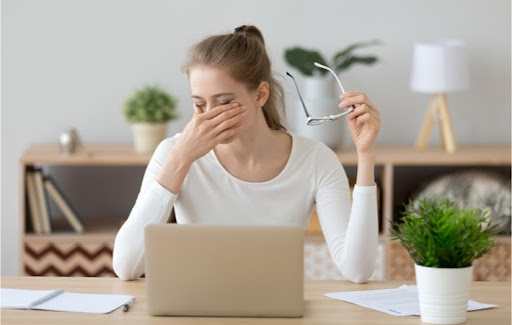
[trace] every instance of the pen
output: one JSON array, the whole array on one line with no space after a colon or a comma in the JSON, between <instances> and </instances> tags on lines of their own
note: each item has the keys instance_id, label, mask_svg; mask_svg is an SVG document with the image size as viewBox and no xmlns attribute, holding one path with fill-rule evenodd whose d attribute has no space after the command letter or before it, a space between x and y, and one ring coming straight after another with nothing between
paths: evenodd
<instances>
[{"instance_id":1,"label":"pen","mask_svg":"<svg viewBox=\"0 0 512 325\"><path fill-rule=\"evenodd\" d=\"M53 292L46 296L36 300L29 304L28 308L30 309L34 309L36 306L48 301L63 293L64 292L63 289L59 289L54 291Z\"/></svg>"},{"instance_id":2,"label":"pen","mask_svg":"<svg viewBox=\"0 0 512 325\"><path fill-rule=\"evenodd\" d=\"M130 306L132 305L135 299L131 299L131 300L123 305L123 312L125 312L129 311Z\"/></svg>"}]
</instances>

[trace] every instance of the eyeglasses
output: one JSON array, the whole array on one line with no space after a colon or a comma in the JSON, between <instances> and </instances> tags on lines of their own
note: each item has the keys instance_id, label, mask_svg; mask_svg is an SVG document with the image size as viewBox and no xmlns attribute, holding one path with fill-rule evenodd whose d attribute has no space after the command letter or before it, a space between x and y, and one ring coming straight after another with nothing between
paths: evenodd
<instances>
[{"instance_id":1,"label":"eyeglasses","mask_svg":"<svg viewBox=\"0 0 512 325\"><path fill-rule=\"evenodd\" d=\"M351 113L356 107L352 106L345 112L339 114L321 117L319 118L313 118L309 113L303 100L300 92L294 77L288 72L286 72L289 77L291 77L294 83L307 118L306 124L310 126L319 125L324 123L328 121L333 121L338 119L345 115ZM314 66L325 69L332 73L336 79L338 84L340 87L342 94L346 93L339 79L334 71L328 67L318 63L314 62Z\"/></svg>"}]
</instances>

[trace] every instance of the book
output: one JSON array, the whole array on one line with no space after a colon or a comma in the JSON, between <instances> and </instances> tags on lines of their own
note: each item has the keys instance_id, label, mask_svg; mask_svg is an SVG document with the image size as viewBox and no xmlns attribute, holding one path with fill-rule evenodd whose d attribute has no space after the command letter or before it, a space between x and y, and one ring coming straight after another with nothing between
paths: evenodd
<instances>
[{"instance_id":1,"label":"book","mask_svg":"<svg viewBox=\"0 0 512 325\"><path fill-rule=\"evenodd\" d=\"M34 233L38 234L42 233L42 229L40 220L41 220L39 209L34 181L33 171L26 171L26 189L28 200L28 205L30 213L31 219L32 228Z\"/></svg>"},{"instance_id":2,"label":"book","mask_svg":"<svg viewBox=\"0 0 512 325\"><path fill-rule=\"evenodd\" d=\"M15 309L25 309L70 312L97 313L109 313L122 306L130 305L135 301L135 296L126 295L104 294L88 294L67 292L61 289L55 290L27 290L4 288L0 288L1 293L0 308Z\"/></svg>"},{"instance_id":3,"label":"book","mask_svg":"<svg viewBox=\"0 0 512 325\"><path fill-rule=\"evenodd\" d=\"M56 183L51 176L46 176L43 181L44 187L47 191L49 196L53 200L64 215L64 216L75 232L80 233L84 233L84 225L83 221L65 196L62 190L58 187Z\"/></svg>"},{"instance_id":4,"label":"book","mask_svg":"<svg viewBox=\"0 0 512 325\"><path fill-rule=\"evenodd\" d=\"M41 226L41 230L43 234L48 234L52 232L52 226L49 213L47 201L43 184L43 173L41 169L35 169L32 173L34 181L34 184L36 192L37 201L39 209L39 214Z\"/></svg>"}]
</instances>

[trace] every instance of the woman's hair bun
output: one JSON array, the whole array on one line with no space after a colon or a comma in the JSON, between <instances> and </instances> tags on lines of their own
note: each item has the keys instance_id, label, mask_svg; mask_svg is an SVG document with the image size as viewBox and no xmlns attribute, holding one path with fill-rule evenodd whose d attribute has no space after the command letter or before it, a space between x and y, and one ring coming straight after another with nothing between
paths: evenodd
<instances>
[{"instance_id":1,"label":"woman's hair bun","mask_svg":"<svg viewBox=\"0 0 512 325\"><path fill-rule=\"evenodd\" d=\"M240 34L244 36L254 37L255 38L259 40L263 45L265 44L263 36L261 32L256 26L252 25L241 25L243 26L236 27L234 30L234 34Z\"/></svg>"}]
</instances>

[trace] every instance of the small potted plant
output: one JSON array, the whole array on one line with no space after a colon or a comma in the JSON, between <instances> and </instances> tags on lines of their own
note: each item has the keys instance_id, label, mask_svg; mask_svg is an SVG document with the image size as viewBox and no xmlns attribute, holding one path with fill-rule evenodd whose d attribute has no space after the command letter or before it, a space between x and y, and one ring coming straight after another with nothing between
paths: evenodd
<instances>
[{"instance_id":1,"label":"small potted plant","mask_svg":"<svg viewBox=\"0 0 512 325\"><path fill-rule=\"evenodd\" d=\"M175 119L178 116L175 111L177 101L173 96L158 86L150 85L136 91L124 104L124 112L125 120L131 124L134 137L135 151L141 153L149 153L154 151L158 145L166 136L168 121Z\"/></svg>"},{"instance_id":2,"label":"small potted plant","mask_svg":"<svg viewBox=\"0 0 512 325\"><path fill-rule=\"evenodd\" d=\"M473 261L487 253L496 245L495 235L497 234L497 226L490 223L487 211L476 209L457 209L452 201L430 198L424 198L416 202L412 201L407 205L400 222L391 222L392 226L391 230L392 240L398 240L406 249L415 263L416 279L419 297L421 318L423 322L434 324L457 324L465 322L470 285L472 280Z\"/></svg>"},{"instance_id":3,"label":"small potted plant","mask_svg":"<svg viewBox=\"0 0 512 325\"><path fill-rule=\"evenodd\" d=\"M303 76L304 99L310 113L315 116L328 116L337 112L337 107L339 100L335 94L334 89L334 80L328 71L317 67L313 64L316 62L330 67L338 74L357 64L371 65L378 61L377 57L372 55L366 56L355 55L354 52L360 48L380 44L376 39L374 41L355 43L348 46L335 54L329 63L319 51L306 49L301 47L295 47L287 49L284 56L287 63L292 67L296 68ZM295 124L295 131L303 135L323 142L332 149L336 149L342 141L343 131L343 125L341 120L323 124L321 126L309 127L305 127L305 119L303 115L297 115L298 118ZM302 112L302 108L296 110Z\"/></svg>"}]
</instances>

